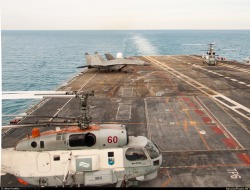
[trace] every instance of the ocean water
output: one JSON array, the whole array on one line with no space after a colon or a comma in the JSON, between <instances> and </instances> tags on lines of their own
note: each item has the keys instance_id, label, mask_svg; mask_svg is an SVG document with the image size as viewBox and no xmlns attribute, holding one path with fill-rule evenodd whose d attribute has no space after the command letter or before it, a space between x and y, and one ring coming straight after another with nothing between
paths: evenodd
<instances>
[{"instance_id":1,"label":"ocean water","mask_svg":"<svg viewBox=\"0 0 250 190\"><path fill-rule=\"evenodd\" d=\"M250 30L169 30L149 31L139 30L137 31L2 31L2 91L33 90L54 90L70 79L82 70L75 68L85 64L85 52L92 54L97 51L102 55L107 52L112 53L115 57L117 52L122 52L124 56L143 55L162 55L185 54L195 54L202 55L208 47L205 45L182 45L185 44L199 44L216 43L215 49L221 49L216 53L227 59L241 61L250 55ZM28 100L2 100L2 114L20 114L38 101ZM9 118L2 118L2 123L8 123ZM235 51L228 51L233 48Z\"/></svg>"}]
</instances>

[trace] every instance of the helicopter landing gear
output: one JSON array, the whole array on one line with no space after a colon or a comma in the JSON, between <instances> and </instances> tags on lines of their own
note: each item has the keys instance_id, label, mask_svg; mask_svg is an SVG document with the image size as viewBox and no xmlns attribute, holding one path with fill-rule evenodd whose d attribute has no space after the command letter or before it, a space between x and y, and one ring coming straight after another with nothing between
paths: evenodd
<instances>
[{"instance_id":1,"label":"helicopter landing gear","mask_svg":"<svg viewBox=\"0 0 250 190\"><path fill-rule=\"evenodd\" d=\"M38 179L40 180L38 182L40 187L44 187L48 186L48 182L47 184L48 179L43 177Z\"/></svg>"},{"instance_id":2,"label":"helicopter landing gear","mask_svg":"<svg viewBox=\"0 0 250 190\"><path fill-rule=\"evenodd\" d=\"M136 187L140 184L139 183L134 177L134 179L126 180L125 179L122 181L118 181L116 187Z\"/></svg>"}]
</instances>

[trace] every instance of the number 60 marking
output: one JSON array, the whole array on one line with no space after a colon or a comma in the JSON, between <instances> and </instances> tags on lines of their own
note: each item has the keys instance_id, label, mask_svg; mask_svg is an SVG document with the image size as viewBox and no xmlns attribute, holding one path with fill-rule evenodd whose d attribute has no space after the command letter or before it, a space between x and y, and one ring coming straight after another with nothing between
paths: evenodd
<instances>
[{"instance_id":1,"label":"number 60 marking","mask_svg":"<svg viewBox=\"0 0 250 190\"><path fill-rule=\"evenodd\" d=\"M107 139L107 142L110 143L117 143L118 141L118 137L117 136L111 137L113 136L109 136Z\"/></svg>"}]
</instances>

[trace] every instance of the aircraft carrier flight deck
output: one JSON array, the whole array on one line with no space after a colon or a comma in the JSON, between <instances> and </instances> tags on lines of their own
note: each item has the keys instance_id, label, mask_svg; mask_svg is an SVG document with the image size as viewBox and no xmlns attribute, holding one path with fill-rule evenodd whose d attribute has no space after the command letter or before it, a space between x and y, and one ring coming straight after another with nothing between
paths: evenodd
<instances>
[{"instance_id":1,"label":"aircraft carrier flight deck","mask_svg":"<svg viewBox=\"0 0 250 190\"><path fill-rule=\"evenodd\" d=\"M201 57L194 55L167 55L165 56L138 56L137 58L150 63L150 66L128 66L126 71L116 72L106 72L95 69L84 70L59 89L65 91L95 91L95 96L89 98L90 114L93 119L92 123L120 123L126 125L129 135L145 136L157 144L163 157L163 162L156 178L150 181L137 183L139 187L250 187L250 82L250 66L231 62L221 62L216 66L204 65ZM77 98L45 98L35 107L27 112L29 114L42 116L53 115L72 117L79 115L79 103ZM2 148L14 147L17 142L31 132L30 127L2 132ZM8 174L1 176L1 187L20 187L25 186L17 182L16 177ZM38 118L25 118L21 123L34 123Z\"/></svg>"}]
</instances>

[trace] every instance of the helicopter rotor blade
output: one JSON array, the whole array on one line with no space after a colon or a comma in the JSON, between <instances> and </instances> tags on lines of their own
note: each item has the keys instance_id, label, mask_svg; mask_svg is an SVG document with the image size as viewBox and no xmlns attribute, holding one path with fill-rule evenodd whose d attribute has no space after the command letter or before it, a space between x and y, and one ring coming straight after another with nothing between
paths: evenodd
<instances>
[{"instance_id":1,"label":"helicopter rotor blade","mask_svg":"<svg viewBox=\"0 0 250 190\"><path fill-rule=\"evenodd\" d=\"M4 125L0 128L5 129L19 128L30 127L44 127L47 125L45 124L19 124L21 125L18 124L16 125Z\"/></svg>"},{"instance_id":2,"label":"helicopter rotor blade","mask_svg":"<svg viewBox=\"0 0 250 190\"><path fill-rule=\"evenodd\" d=\"M3 91L2 94L32 94L43 95L58 94L65 94L68 92L66 91Z\"/></svg>"},{"instance_id":3,"label":"helicopter rotor blade","mask_svg":"<svg viewBox=\"0 0 250 190\"><path fill-rule=\"evenodd\" d=\"M236 51L236 49L219 49L222 51Z\"/></svg>"},{"instance_id":4,"label":"helicopter rotor blade","mask_svg":"<svg viewBox=\"0 0 250 190\"><path fill-rule=\"evenodd\" d=\"M198 44L181 44L185 46L187 45L188 47L190 45L191 46L195 46L206 45L208 44L200 44L196 43Z\"/></svg>"},{"instance_id":5,"label":"helicopter rotor blade","mask_svg":"<svg viewBox=\"0 0 250 190\"><path fill-rule=\"evenodd\" d=\"M69 98L76 97L76 94L72 93L74 92L62 91L6 91L2 92L2 99L37 99L57 97L65 98Z\"/></svg>"},{"instance_id":6,"label":"helicopter rotor blade","mask_svg":"<svg viewBox=\"0 0 250 190\"><path fill-rule=\"evenodd\" d=\"M2 117L24 117L22 118L29 117L35 117L44 118L48 118L57 119L55 118L64 119L75 119L78 117L66 117L56 116L58 115L54 116L46 116L32 115L2 115Z\"/></svg>"},{"instance_id":7,"label":"helicopter rotor blade","mask_svg":"<svg viewBox=\"0 0 250 190\"><path fill-rule=\"evenodd\" d=\"M77 123L39 123L41 124L37 123L39 124L23 124L11 125L7 125L0 127L3 129L8 129L19 128L34 127L40 127L55 126L76 126L79 124Z\"/></svg>"}]
</instances>

